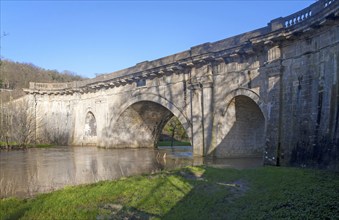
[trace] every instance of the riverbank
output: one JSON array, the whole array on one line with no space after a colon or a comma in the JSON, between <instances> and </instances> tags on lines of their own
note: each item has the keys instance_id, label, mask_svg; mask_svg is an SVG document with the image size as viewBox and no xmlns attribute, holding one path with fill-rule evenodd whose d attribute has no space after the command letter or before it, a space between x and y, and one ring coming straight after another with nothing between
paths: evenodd
<instances>
[{"instance_id":1,"label":"riverbank","mask_svg":"<svg viewBox=\"0 0 339 220\"><path fill-rule=\"evenodd\" d=\"M20 145L15 142L12 142L8 143L0 141L0 150L14 150L32 148L49 148L54 146L56 145L50 144L35 144L37 145L32 144L24 145ZM190 142L177 141L177 140L173 142L173 146L191 146ZM161 147L162 146L171 146L171 141L159 141L157 144L157 146Z\"/></svg>"},{"instance_id":2,"label":"riverbank","mask_svg":"<svg viewBox=\"0 0 339 220\"><path fill-rule=\"evenodd\" d=\"M173 146L191 146L191 143L189 142L179 141L175 140L174 142L173 140ZM157 146L161 147L162 146L171 146L171 144L172 144L170 140L165 140L167 141L159 141L157 144Z\"/></svg>"},{"instance_id":3,"label":"riverbank","mask_svg":"<svg viewBox=\"0 0 339 220\"><path fill-rule=\"evenodd\" d=\"M339 174L327 171L295 168L269 167L241 170L204 167L189 167L173 171L166 171L152 175L135 176L114 181L104 181L93 184L65 188L51 193L44 194L28 199L9 198L0 200L0 219L124 219L131 219L134 215L136 219L271 219L281 218L302 219L333 219L339 216L339 193L338 189L339 181Z\"/></svg>"},{"instance_id":4,"label":"riverbank","mask_svg":"<svg viewBox=\"0 0 339 220\"><path fill-rule=\"evenodd\" d=\"M20 145L15 142L11 142L7 144L6 142L1 142L0 140L0 150L15 150L31 148L49 148L54 146L56 145L50 144L32 144L24 145Z\"/></svg>"}]
</instances>

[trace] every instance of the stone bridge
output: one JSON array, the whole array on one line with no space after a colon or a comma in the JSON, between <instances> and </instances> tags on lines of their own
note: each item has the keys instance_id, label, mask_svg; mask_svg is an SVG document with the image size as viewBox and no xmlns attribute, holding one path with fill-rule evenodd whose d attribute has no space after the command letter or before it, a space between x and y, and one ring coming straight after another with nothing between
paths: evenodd
<instances>
[{"instance_id":1,"label":"stone bridge","mask_svg":"<svg viewBox=\"0 0 339 220\"><path fill-rule=\"evenodd\" d=\"M36 135L39 140L53 141L61 144L84 145L93 145L110 148L131 147L154 147L165 124L173 115L177 117L187 132L193 148L194 155L202 156L231 157L262 156L267 164L289 164L302 159L306 155L310 155L311 159L325 159L337 149L339 136L338 132L339 90L339 44L338 0L321 0L292 15L275 19L262 28L212 43L207 43L193 47L186 51L155 60L142 62L132 67L91 79L67 83L31 83L26 96L35 112L37 124Z\"/></svg>"}]
</instances>

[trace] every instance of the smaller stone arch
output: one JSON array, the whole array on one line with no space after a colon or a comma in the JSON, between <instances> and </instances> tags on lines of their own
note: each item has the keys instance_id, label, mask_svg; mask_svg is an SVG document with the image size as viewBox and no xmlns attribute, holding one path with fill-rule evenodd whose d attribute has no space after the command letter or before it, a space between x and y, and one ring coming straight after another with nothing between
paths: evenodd
<instances>
[{"instance_id":1,"label":"smaller stone arch","mask_svg":"<svg viewBox=\"0 0 339 220\"><path fill-rule=\"evenodd\" d=\"M239 88L239 89L234 90L227 95L224 103L225 103L226 108L222 110L222 116L225 116L232 99L237 96L244 95L242 96L246 96L253 100L259 107L263 113L266 120L265 108L264 110L263 105L264 104L261 98L257 93L250 89L243 88Z\"/></svg>"},{"instance_id":2,"label":"smaller stone arch","mask_svg":"<svg viewBox=\"0 0 339 220\"><path fill-rule=\"evenodd\" d=\"M90 110L86 115L85 122L85 136L91 136L89 137L97 136L97 128L96 119L94 115Z\"/></svg>"},{"instance_id":3,"label":"smaller stone arch","mask_svg":"<svg viewBox=\"0 0 339 220\"><path fill-rule=\"evenodd\" d=\"M84 133L83 144L88 145L95 145L97 140L97 124L96 119L92 111L88 111L85 118Z\"/></svg>"}]
</instances>

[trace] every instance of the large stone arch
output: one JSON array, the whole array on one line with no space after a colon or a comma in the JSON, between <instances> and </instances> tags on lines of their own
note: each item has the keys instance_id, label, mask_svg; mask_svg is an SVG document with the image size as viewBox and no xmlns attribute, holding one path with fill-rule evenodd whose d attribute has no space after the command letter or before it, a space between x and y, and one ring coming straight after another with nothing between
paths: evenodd
<instances>
[{"instance_id":1,"label":"large stone arch","mask_svg":"<svg viewBox=\"0 0 339 220\"><path fill-rule=\"evenodd\" d=\"M263 156L265 145L266 123L266 115L263 102L258 94L249 89L244 89L240 88L231 92L226 96L224 104L225 108L222 110L217 122L217 129L216 146L213 150L213 155L217 157L238 157L259 156Z\"/></svg>"},{"instance_id":2,"label":"large stone arch","mask_svg":"<svg viewBox=\"0 0 339 220\"><path fill-rule=\"evenodd\" d=\"M191 140L190 125L189 121L181 109L178 108L175 104L163 97L152 93L139 93L132 96L125 102L111 113L112 115L109 125L104 130L105 141L102 145L106 147L112 147L116 148L129 147L133 148L142 147L154 147L155 144L163 127L172 116L176 116L186 131L187 134Z\"/></svg>"}]
</instances>

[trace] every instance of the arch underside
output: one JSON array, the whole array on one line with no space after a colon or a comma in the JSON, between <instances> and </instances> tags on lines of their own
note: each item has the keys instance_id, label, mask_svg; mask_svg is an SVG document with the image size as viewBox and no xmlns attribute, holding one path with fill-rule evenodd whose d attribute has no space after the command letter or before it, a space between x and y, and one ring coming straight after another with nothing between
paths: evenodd
<instances>
[{"instance_id":1,"label":"arch underside","mask_svg":"<svg viewBox=\"0 0 339 220\"><path fill-rule=\"evenodd\" d=\"M225 116L223 119L223 123L220 127L219 136L219 142L215 150L214 155L218 157L251 157L262 156L263 154L265 143L265 118L261 110L255 101L247 96L243 95L237 95L231 99L231 100L228 104Z\"/></svg>"},{"instance_id":2,"label":"arch underside","mask_svg":"<svg viewBox=\"0 0 339 220\"><path fill-rule=\"evenodd\" d=\"M131 105L124 111L122 113L112 127L113 131L111 134L110 141L109 145L115 148L137 148L141 147L145 148L150 147L155 147L164 126L174 114L166 108L159 104L154 102L148 101L141 101L135 103Z\"/></svg>"}]
</instances>

